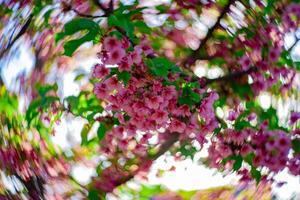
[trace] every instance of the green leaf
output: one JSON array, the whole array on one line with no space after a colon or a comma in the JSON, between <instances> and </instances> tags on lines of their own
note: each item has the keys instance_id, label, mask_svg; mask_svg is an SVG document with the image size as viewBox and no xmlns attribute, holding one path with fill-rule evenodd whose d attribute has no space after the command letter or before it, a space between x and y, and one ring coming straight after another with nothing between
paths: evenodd
<instances>
[{"instance_id":1,"label":"green leaf","mask_svg":"<svg viewBox=\"0 0 300 200\"><path fill-rule=\"evenodd\" d=\"M122 28L126 33L126 34L130 39L134 41L135 39L133 32L134 34L134 26L131 20L130 21L130 17L128 14L124 14L119 16L115 15L110 15L108 18L108 25L112 27L115 26Z\"/></svg>"},{"instance_id":2,"label":"green leaf","mask_svg":"<svg viewBox=\"0 0 300 200\"><path fill-rule=\"evenodd\" d=\"M68 56L72 56L72 54L76 51L78 47L82 45L82 44L86 42L91 41L96 37L96 34L90 32L86 35L79 39L71 40L65 43L64 46L64 55Z\"/></svg>"},{"instance_id":3,"label":"green leaf","mask_svg":"<svg viewBox=\"0 0 300 200\"><path fill-rule=\"evenodd\" d=\"M76 76L74 80L77 81L79 81L83 79L86 75L87 74L82 73L80 74L79 74Z\"/></svg>"},{"instance_id":4,"label":"green leaf","mask_svg":"<svg viewBox=\"0 0 300 200\"><path fill-rule=\"evenodd\" d=\"M247 127L252 127L252 126L248 121L242 120L237 120L234 125L235 129L239 131Z\"/></svg>"},{"instance_id":5,"label":"green leaf","mask_svg":"<svg viewBox=\"0 0 300 200\"><path fill-rule=\"evenodd\" d=\"M82 127L81 136L81 145L84 145L88 144L88 134L91 128L91 125L89 124L85 124L83 128Z\"/></svg>"},{"instance_id":6,"label":"green leaf","mask_svg":"<svg viewBox=\"0 0 300 200\"><path fill-rule=\"evenodd\" d=\"M193 101L193 102L198 103L201 101L201 98L199 94L192 91L190 92L190 96Z\"/></svg>"},{"instance_id":7,"label":"green leaf","mask_svg":"<svg viewBox=\"0 0 300 200\"><path fill-rule=\"evenodd\" d=\"M253 159L255 156L256 155L252 152L250 153L244 157L245 162L247 162L251 167L253 164Z\"/></svg>"},{"instance_id":8,"label":"green leaf","mask_svg":"<svg viewBox=\"0 0 300 200\"><path fill-rule=\"evenodd\" d=\"M300 153L300 139L295 138L297 139L292 140L292 148L296 154Z\"/></svg>"},{"instance_id":9,"label":"green leaf","mask_svg":"<svg viewBox=\"0 0 300 200\"><path fill-rule=\"evenodd\" d=\"M279 120L277 115L277 111L272 107L271 106L268 110L261 112L259 116L260 120L260 124L261 123L265 120L268 120L269 124L269 129L272 130L280 128L278 124Z\"/></svg>"},{"instance_id":10,"label":"green leaf","mask_svg":"<svg viewBox=\"0 0 300 200\"><path fill-rule=\"evenodd\" d=\"M166 13L169 8L169 6L163 5L159 5L155 7L156 9L162 13Z\"/></svg>"},{"instance_id":11,"label":"green leaf","mask_svg":"<svg viewBox=\"0 0 300 200\"><path fill-rule=\"evenodd\" d=\"M97 131L97 135L100 141L104 138L105 135L107 130L106 126L102 123L101 122Z\"/></svg>"},{"instance_id":12,"label":"green leaf","mask_svg":"<svg viewBox=\"0 0 300 200\"><path fill-rule=\"evenodd\" d=\"M44 96L50 91L52 90L56 92L58 88L58 87L56 83L55 84L51 84L53 85L49 84L43 85L37 84L36 88L37 88L39 95L43 97Z\"/></svg>"},{"instance_id":13,"label":"green leaf","mask_svg":"<svg viewBox=\"0 0 300 200\"><path fill-rule=\"evenodd\" d=\"M192 144L185 142L182 145L181 143L179 150L178 148L178 152L180 152L183 157L184 155L184 157L193 159L195 155L198 151L197 152L196 146L195 148Z\"/></svg>"},{"instance_id":14,"label":"green leaf","mask_svg":"<svg viewBox=\"0 0 300 200\"><path fill-rule=\"evenodd\" d=\"M294 62L294 64L296 68L296 70L300 71L300 62L298 61L299 62Z\"/></svg>"},{"instance_id":15,"label":"green leaf","mask_svg":"<svg viewBox=\"0 0 300 200\"><path fill-rule=\"evenodd\" d=\"M233 155L231 155L225 158L221 161L223 165L227 165L225 164L230 160L234 160L235 156Z\"/></svg>"},{"instance_id":16,"label":"green leaf","mask_svg":"<svg viewBox=\"0 0 300 200\"><path fill-rule=\"evenodd\" d=\"M26 112L26 117L25 117L28 124L30 125L32 120L39 114L38 109L41 105L41 99L39 98L34 100L30 103L30 104Z\"/></svg>"},{"instance_id":17,"label":"green leaf","mask_svg":"<svg viewBox=\"0 0 300 200\"><path fill-rule=\"evenodd\" d=\"M78 39L74 39L69 41L64 44L64 50L65 50L64 54L68 56L71 56L77 48L87 41L92 41L96 39L101 31L99 25L95 22L92 20L84 18L76 18L66 23L64 27L64 31L56 35L55 40L57 42L67 36L70 36L80 31L84 31L85 35Z\"/></svg>"},{"instance_id":18,"label":"green leaf","mask_svg":"<svg viewBox=\"0 0 300 200\"><path fill-rule=\"evenodd\" d=\"M134 21L134 26L138 28L137 29L142 33L149 34L151 33L151 28L148 27L145 22L141 21L136 21L135 23Z\"/></svg>"},{"instance_id":19,"label":"green leaf","mask_svg":"<svg viewBox=\"0 0 300 200\"><path fill-rule=\"evenodd\" d=\"M122 71L124 72L117 73L118 80L124 81L123 82L126 87L128 83L128 81L129 81L131 76L129 72L127 71Z\"/></svg>"},{"instance_id":20,"label":"green leaf","mask_svg":"<svg viewBox=\"0 0 300 200\"><path fill-rule=\"evenodd\" d=\"M88 200L99 200L99 198L97 190L90 190L88 194Z\"/></svg>"},{"instance_id":21,"label":"green leaf","mask_svg":"<svg viewBox=\"0 0 300 200\"><path fill-rule=\"evenodd\" d=\"M237 171L241 168L243 160L242 156L239 155L234 158L235 161L233 165L233 170L236 171Z\"/></svg>"},{"instance_id":22,"label":"green leaf","mask_svg":"<svg viewBox=\"0 0 300 200\"><path fill-rule=\"evenodd\" d=\"M235 93L239 94L240 98L251 97L255 96L253 94L253 92L251 86L249 84L245 84L243 85L234 83L233 82L232 87Z\"/></svg>"},{"instance_id":23,"label":"green leaf","mask_svg":"<svg viewBox=\"0 0 300 200\"><path fill-rule=\"evenodd\" d=\"M261 179L261 172L259 171L254 167L252 167L250 172L253 179L254 178L256 180L256 184L258 185Z\"/></svg>"},{"instance_id":24,"label":"green leaf","mask_svg":"<svg viewBox=\"0 0 300 200\"><path fill-rule=\"evenodd\" d=\"M176 67L175 64L168 60L168 59L160 57L156 57L156 58L146 60L146 64L150 70L152 74L154 74L156 76L160 76L166 78L167 78L168 74L169 74L169 70L171 70Z\"/></svg>"},{"instance_id":25,"label":"green leaf","mask_svg":"<svg viewBox=\"0 0 300 200\"><path fill-rule=\"evenodd\" d=\"M70 96L65 99L67 102L71 110L77 109L78 107L79 101L78 97L74 96Z\"/></svg>"}]
</instances>

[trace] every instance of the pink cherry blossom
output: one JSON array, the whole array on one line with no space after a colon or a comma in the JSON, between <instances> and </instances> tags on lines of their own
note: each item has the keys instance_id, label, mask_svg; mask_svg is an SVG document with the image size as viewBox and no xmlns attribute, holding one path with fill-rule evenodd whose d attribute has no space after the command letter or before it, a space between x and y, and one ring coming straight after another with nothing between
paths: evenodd
<instances>
[{"instance_id":1,"label":"pink cherry blossom","mask_svg":"<svg viewBox=\"0 0 300 200\"><path fill-rule=\"evenodd\" d=\"M300 118L300 112L292 112L290 118L290 122L291 124L295 124Z\"/></svg>"},{"instance_id":2,"label":"pink cherry blossom","mask_svg":"<svg viewBox=\"0 0 300 200\"><path fill-rule=\"evenodd\" d=\"M96 64L93 69L93 76L96 78L103 78L107 76L110 72L110 70L109 69L104 66L106 65L100 64Z\"/></svg>"},{"instance_id":3,"label":"pink cherry blossom","mask_svg":"<svg viewBox=\"0 0 300 200\"><path fill-rule=\"evenodd\" d=\"M111 36L107 37L106 37L103 42L103 45L106 50L110 52L116 49L120 49L122 48L122 44L121 41L119 41L115 36L109 37Z\"/></svg>"},{"instance_id":4,"label":"pink cherry blossom","mask_svg":"<svg viewBox=\"0 0 300 200\"><path fill-rule=\"evenodd\" d=\"M182 133L184 132L186 127L185 123L182 122L176 119L172 119L171 123L170 124L168 129L170 130L168 131Z\"/></svg>"},{"instance_id":5,"label":"pink cherry blossom","mask_svg":"<svg viewBox=\"0 0 300 200\"><path fill-rule=\"evenodd\" d=\"M158 109L160 104L161 103L163 102L163 98L159 96L156 96L152 97L146 98L145 102L147 107L153 109Z\"/></svg>"},{"instance_id":6,"label":"pink cherry blossom","mask_svg":"<svg viewBox=\"0 0 300 200\"><path fill-rule=\"evenodd\" d=\"M105 60L105 64L111 64L109 65L119 64L120 62L126 54L125 50L122 48L116 48L112 50L111 50L108 56L107 60Z\"/></svg>"},{"instance_id":7,"label":"pink cherry blossom","mask_svg":"<svg viewBox=\"0 0 300 200\"><path fill-rule=\"evenodd\" d=\"M163 124L167 122L169 118L168 117L168 113L166 111L158 110L156 111L151 115L151 119L155 120L158 124Z\"/></svg>"},{"instance_id":8,"label":"pink cherry blossom","mask_svg":"<svg viewBox=\"0 0 300 200\"><path fill-rule=\"evenodd\" d=\"M251 61L248 56L243 56L239 61L239 63L242 67L243 70L245 70L249 69L251 62Z\"/></svg>"},{"instance_id":9,"label":"pink cherry blossom","mask_svg":"<svg viewBox=\"0 0 300 200\"><path fill-rule=\"evenodd\" d=\"M100 82L96 84L94 88L94 92L97 97L97 98L102 99L103 99L107 98L109 90L108 92L108 88L106 84L101 82Z\"/></svg>"}]
</instances>

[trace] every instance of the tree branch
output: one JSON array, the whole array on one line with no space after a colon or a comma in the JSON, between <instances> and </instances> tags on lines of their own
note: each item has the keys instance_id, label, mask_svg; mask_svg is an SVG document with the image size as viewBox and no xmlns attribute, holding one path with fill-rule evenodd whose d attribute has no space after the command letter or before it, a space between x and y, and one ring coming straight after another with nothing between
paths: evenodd
<instances>
[{"instance_id":1,"label":"tree branch","mask_svg":"<svg viewBox=\"0 0 300 200\"><path fill-rule=\"evenodd\" d=\"M73 8L71 10L77 14L77 15L81 17L92 18L97 18L106 17L106 14L102 15L94 15L96 16L93 15L81 13L77 10Z\"/></svg>"},{"instance_id":2,"label":"tree branch","mask_svg":"<svg viewBox=\"0 0 300 200\"><path fill-rule=\"evenodd\" d=\"M14 44L27 30L28 29L33 17L33 14L30 14L24 25L22 27L18 33L12 41L8 43L7 47L2 51L1 50L0 57L1 59L7 51L10 50L10 49Z\"/></svg>"},{"instance_id":3,"label":"tree branch","mask_svg":"<svg viewBox=\"0 0 300 200\"><path fill-rule=\"evenodd\" d=\"M211 37L212 37L213 33L218 27L219 26L221 21L230 9L230 6L236 1L234 0L229 0L228 2L221 12L218 18L217 19L216 23L209 29L205 37L201 42L198 48L189 56L188 57L183 63L183 66L189 66L195 63L196 60L200 58L200 52L206 45L206 44Z\"/></svg>"},{"instance_id":4,"label":"tree branch","mask_svg":"<svg viewBox=\"0 0 300 200\"><path fill-rule=\"evenodd\" d=\"M217 82L228 81L232 81L238 78L242 78L241 77L250 73L258 70L257 67L251 67L247 70L243 71L237 71L227 75L220 77L212 79L206 79L205 85L212 84L210 83Z\"/></svg>"},{"instance_id":5,"label":"tree branch","mask_svg":"<svg viewBox=\"0 0 300 200\"><path fill-rule=\"evenodd\" d=\"M174 144L175 143L178 141L180 134L176 132L172 133L165 133L168 134L168 137L162 145L161 144L157 152L153 155L148 155L142 162L153 161L157 159L170 149ZM128 176L120 178L120 179L116 181L116 187L121 185L131 180L135 176L138 171L137 172L131 173Z\"/></svg>"},{"instance_id":6,"label":"tree branch","mask_svg":"<svg viewBox=\"0 0 300 200\"><path fill-rule=\"evenodd\" d=\"M105 8L98 0L94 0L94 3L102 10L107 14L109 11L109 9ZM111 10L111 12L112 12L112 11Z\"/></svg>"},{"instance_id":7,"label":"tree branch","mask_svg":"<svg viewBox=\"0 0 300 200\"><path fill-rule=\"evenodd\" d=\"M297 44L300 40L300 38L298 38L295 34L296 39L293 45L287 49L288 53L289 51L290 53Z\"/></svg>"},{"instance_id":8,"label":"tree branch","mask_svg":"<svg viewBox=\"0 0 300 200\"><path fill-rule=\"evenodd\" d=\"M227 81L231 81L241 77L250 73L253 72L257 71L259 69L256 67L251 67L247 70L243 71L237 71L230 74L226 75L225 76L212 79L206 79L205 85L212 84L210 83L216 82ZM300 38L297 38L296 36L296 40L291 47L290 47L286 50L290 53L300 40Z\"/></svg>"}]
</instances>

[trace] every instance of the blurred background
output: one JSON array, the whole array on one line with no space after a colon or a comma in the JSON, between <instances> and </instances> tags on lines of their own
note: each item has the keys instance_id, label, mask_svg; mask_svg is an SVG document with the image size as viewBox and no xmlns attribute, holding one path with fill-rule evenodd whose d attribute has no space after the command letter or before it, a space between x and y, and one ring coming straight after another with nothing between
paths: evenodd
<instances>
[{"instance_id":1,"label":"blurred background","mask_svg":"<svg viewBox=\"0 0 300 200\"><path fill-rule=\"evenodd\" d=\"M19 98L18 112L24 113L26 108L35 97L33 86L37 83L57 84L57 92L61 100L71 96L78 96L82 90L92 88L89 82L92 67L99 62L96 55L102 44L95 45L91 42L84 43L71 57L62 55L62 44L56 42L53 33L62 28L60 23L76 16L76 12L66 12L62 13L60 0L45 7L40 11L40 16L35 19L33 26L42 28L33 31L29 30L12 43L13 39L30 18L31 8L16 1L10 5L14 14L1 16L0 33L0 60L1 84L5 85L8 91L18 94ZM260 185L259 190L253 185L242 185L237 182L239 178L232 174L225 174L201 165L202 159L208 155L206 146L201 151L194 154L185 160L176 160L168 153L156 160L149 173L143 177L135 178L127 184L118 188L117 195L111 194L108 199L151 199L155 200L172 199L251 199L255 193L262 192L261 199L300 199L300 177L291 176L287 171L282 171L275 177L278 182L283 182L283 185ZM55 132L49 137L54 145L66 154L74 154L74 149L79 148L82 141L81 131L86 121L67 112L62 114L60 123L54 125ZM199 39L204 37L209 27L215 22L217 10L213 9L208 9L199 16L192 16L194 21L191 27L184 19L176 21L176 29L189 36L187 41L183 41L189 48L196 49L199 45ZM295 108L300 110L300 104L297 98L292 97L285 101L275 100L270 93L262 93L257 99L260 106L266 110L272 105L277 107L278 116L282 124L286 123L288 111ZM84 185L89 183L97 173L93 163L98 159L93 157L89 161L83 160L72 165L71 172L76 182ZM215 66L211 67L204 61L199 61L193 68L196 75L200 77L216 78L224 74L222 68ZM300 36L300 29L292 33L286 33L284 42L287 50L293 45L291 53L293 60L300 61L300 42L295 43ZM165 14L158 14L149 8L143 16L148 26L153 28L159 27L166 22L169 16ZM237 3L233 9L235 14L231 16L236 27L242 25L245 7ZM2 182L12 193L17 192L12 179L1 173ZM140 1L141 5L152 7L170 3L170 0L155 0L151 1ZM173 49L174 43L167 41L163 48L168 55ZM12 3L5 0L0 0L1 13L5 13L5 5ZM86 4L78 2L78 8L84 12ZM123 4L130 4L134 1L123 0ZM195 144L194 151L201 149ZM96 132L96 126L90 130ZM95 11L95 15L102 14ZM224 26L229 25L224 21Z\"/></svg>"}]
</instances>

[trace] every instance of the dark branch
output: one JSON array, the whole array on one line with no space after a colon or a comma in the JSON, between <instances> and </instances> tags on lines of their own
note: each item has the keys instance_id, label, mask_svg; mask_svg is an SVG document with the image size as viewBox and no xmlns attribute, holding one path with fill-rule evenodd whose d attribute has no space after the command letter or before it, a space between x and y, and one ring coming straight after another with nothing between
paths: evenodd
<instances>
[{"instance_id":1,"label":"dark branch","mask_svg":"<svg viewBox=\"0 0 300 200\"><path fill-rule=\"evenodd\" d=\"M233 73L220 77L212 79L207 79L205 83L205 85L206 85L210 84L214 82L229 81L233 81L237 79L237 78L241 78L241 77L250 73L258 70L257 67L250 67L248 70L242 71L233 72Z\"/></svg>"},{"instance_id":2,"label":"dark branch","mask_svg":"<svg viewBox=\"0 0 300 200\"><path fill-rule=\"evenodd\" d=\"M165 142L165 143L162 144L159 149L156 153L156 154L153 155L148 158L151 160L156 160L158 158L170 149L173 145L173 144L177 142L179 138L179 133L171 133Z\"/></svg>"},{"instance_id":3,"label":"dark branch","mask_svg":"<svg viewBox=\"0 0 300 200\"><path fill-rule=\"evenodd\" d=\"M161 156L166 152L178 141L179 137L179 133L175 132L173 133L165 133L168 134L168 137L165 142L161 145L160 146L158 150L154 155L150 155L143 160L141 161L153 161L160 157ZM135 176L136 172L134 173L132 173L125 177L120 178L117 182L116 185L117 186L119 186L131 180Z\"/></svg>"},{"instance_id":4,"label":"dark branch","mask_svg":"<svg viewBox=\"0 0 300 200\"><path fill-rule=\"evenodd\" d=\"M102 15L94 15L96 16L93 15L81 13L77 10L75 9L70 9L73 11L79 16L81 17L92 18L97 18L106 17L106 14Z\"/></svg>"},{"instance_id":5,"label":"dark branch","mask_svg":"<svg viewBox=\"0 0 300 200\"><path fill-rule=\"evenodd\" d=\"M196 60L200 58L200 52L206 45L206 44L208 41L212 36L216 28L217 29L219 26L221 21L224 17L229 11L230 10L230 6L236 1L234 0L229 0L226 6L225 6L217 19L216 23L209 29L205 37L201 42L198 48L194 51L193 52L183 63L184 66L189 66L195 63Z\"/></svg>"},{"instance_id":6,"label":"dark branch","mask_svg":"<svg viewBox=\"0 0 300 200\"><path fill-rule=\"evenodd\" d=\"M27 30L28 29L33 17L33 14L30 14L24 25L22 27L18 33L12 41L8 43L7 47L0 53L0 58L2 58L4 54L10 50L10 49L14 44Z\"/></svg>"},{"instance_id":7,"label":"dark branch","mask_svg":"<svg viewBox=\"0 0 300 200\"><path fill-rule=\"evenodd\" d=\"M300 38L299 38L295 36L296 38L296 40L292 46L287 49L288 53L289 51L290 53L297 44L300 40Z\"/></svg>"},{"instance_id":8,"label":"dark branch","mask_svg":"<svg viewBox=\"0 0 300 200\"><path fill-rule=\"evenodd\" d=\"M109 9L105 8L98 0L94 0L94 3L102 10L107 14L109 11Z\"/></svg>"}]
</instances>

